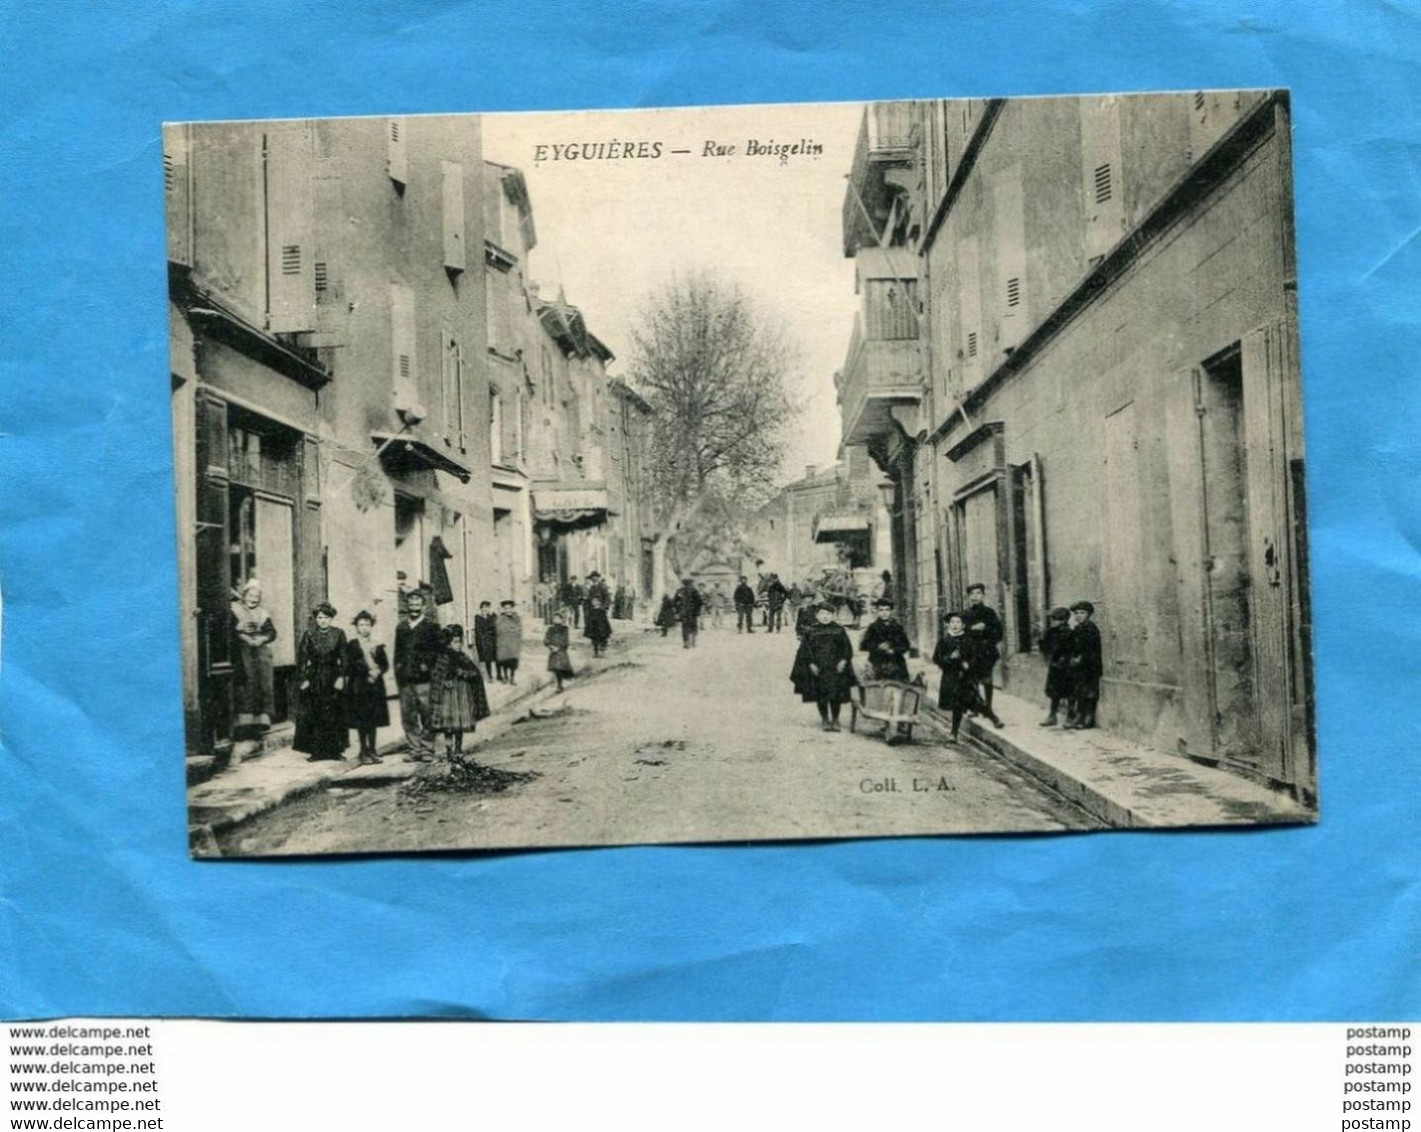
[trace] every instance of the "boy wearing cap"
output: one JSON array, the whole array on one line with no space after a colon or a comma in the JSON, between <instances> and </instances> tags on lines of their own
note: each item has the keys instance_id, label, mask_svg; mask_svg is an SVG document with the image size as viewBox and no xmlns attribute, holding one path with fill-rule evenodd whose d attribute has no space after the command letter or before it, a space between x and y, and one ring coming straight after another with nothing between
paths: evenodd
<instances>
[{"instance_id":1,"label":"boy wearing cap","mask_svg":"<svg viewBox=\"0 0 1421 1132\"><path fill-rule=\"evenodd\" d=\"M986 707L988 716L992 716L993 692L993 671L1000 656L999 645L1004 637L1003 625L996 611L984 603L986 586L977 581L966 588L967 606L963 613L966 632L972 641L973 665L972 678L979 686L981 700Z\"/></svg>"},{"instance_id":2,"label":"boy wearing cap","mask_svg":"<svg viewBox=\"0 0 1421 1132\"><path fill-rule=\"evenodd\" d=\"M860 642L860 649L869 654L869 663L874 680L909 680L906 658L911 646L906 631L893 615L893 603L886 598L879 598L873 603L876 616L864 632Z\"/></svg>"},{"instance_id":3,"label":"boy wearing cap","mask_svg":"<svg viewBox=\"0 0 1421 1132\"><path fill-rule=\"evenodd\" d=\"M1064 701L1069 718L1072 695L1072 677L1069 663L1070 611L1063 607L1055 607L1048 615L1048 625L1040 640L1040 649L1047 662L1045 693L1050 705L1047 716L1039 726L1048 727L1057 725L1059 708Z\"/></svg>"},{"instance_id":4,"label":"boy wearing cap","mask_svg":"<svg viewBox=\"0 0 1421 1132\"><path fill-rule=\"evenodd\" d=\"M1096 725L1096 712L1103 669L1102 647L1100 631L1093 621L1093 605L1088 601L1079 601L1071 606L1071 629L1067 647L1069 656L1068 661L1072 684L1071 707L1065 729L1093 729Z\"/></svg>"}]
</instances>

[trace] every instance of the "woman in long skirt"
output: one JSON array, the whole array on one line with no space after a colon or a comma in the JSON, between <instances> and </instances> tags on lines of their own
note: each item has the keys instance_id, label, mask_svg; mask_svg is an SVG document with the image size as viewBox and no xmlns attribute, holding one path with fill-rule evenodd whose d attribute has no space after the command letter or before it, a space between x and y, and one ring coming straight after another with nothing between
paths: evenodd
<instances>
[{"instance_id":1,"label":"woman in long skirt","mask_svg":"<svg viewBox=\"0 0 1421 1132\"><path fill-rule=\"evenodd\" d=\"M308 755L308 761L343 758L348 744L348 731L344 693L348 664L347 641L343 632L332 624L337 611L328 603L322 603L313 610L314 626L305 631L298 646L296 664L301 709L298 716L293 748Z\"/></svg>"},{"instance_id":2,"label":"woman in long skirt","mask_svg":"<svg viewBox=\"0 0 1421 1132\"><path fill-rule=\"evenodd\" d=\"M443 647L432 672L430 687L430 729L445 737L447 757L457 760L462 751L464 733L475 731L477 722L488 717L491 711L483 678L476 660L466 651L463 627L457 624L452 624L443 630Z\"/></svg>"},{"instance_id":3,"label":"woman in long skirt","mask_svg":"<svg viewBox=\"0 0 1421 1132\"><path fill-rule=\"evenodd\" d=\"M553 614L553 622L546 631L544 643L549 652L547 669L554 674L558 692L563 691L565 678L574 674L569 654L570 633L564 616L561 612Z\"/></svg>"},{"instance_id":4,"label":"woman in long skirt","mask_svg":"<svg viewBox=\"0 0 1421 1132\"><path fill-rule=\"evenodd\" d=\"M853 670L853 645L845 629L834 620L831 604L824 602L817 605L814 624L807 626L802 636L790 676L795 691L806 702L814 702L818 706L822 729L826 731L840 731L838 720L842 704L848 701L858 680Z\"/></svg>"},{"instance_id":5,"label":"woman in long skirt","mask_svg":"<svg viewBox=\"0 0 1421 1132\"><path fill-rule=\"evenodd\" d=\"M599 599L594 598L589 601L586 613L584 634L592 643L594 657L601 656L612 633L612 628L606 611Z\"/></svg>"},{"instance_id":6,"label":"woman in long skirt","mask_svg":"<svg viewBox=\"0 0 1421 1132\"><path fill-rule=\"evenodd\" d=\"M376 620L373 614L362 609L353 620L355 635L346 646L348 656L346 693L348 725L357 732L359 743L359 761L363 766L381 762L376 752L378 728L389 725L388 697L385 680L390 664L384 645L374 642L372 634Z\"/></svg>"},{"instance_id":7,"label":"woman in long skirt","mask_svg":"<svg viewBox=\"0 0 1421 1132\"><path fill-rule=\"evenodd\" d=\"M241 587L239 598L230 604L232 631L235 639L234 658L234 728L255 734L233 735L234 739L255 737L271 724L274 708L274 694L272 644L276 640L277 632L271 615L262 604L262 589L257 579L250 579Z\"/></svg>"},{"instance_id":8,"label":"woman in long skirt","mask_svg":"<svg viewBox=\"0 0 1421 1132\"><path fill-rule=\"evenodd\" d=\"M520 662L523 637L523 627L513 599L505 599L500 602L500 610L495 623L496 665L500 676L511 685L516 685L516 673Z\"/></svg>"}]
</instances>

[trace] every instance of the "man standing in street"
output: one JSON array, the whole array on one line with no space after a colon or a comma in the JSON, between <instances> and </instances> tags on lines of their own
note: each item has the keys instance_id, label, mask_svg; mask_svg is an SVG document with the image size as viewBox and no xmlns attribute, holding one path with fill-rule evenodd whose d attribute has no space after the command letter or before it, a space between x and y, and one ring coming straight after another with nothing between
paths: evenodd
<instances>
[{"instance_id":1,"label":"man standing in street","mask_svg":"<svg viewBox=\"0 0 1421 1132\"><path fill-rule=\"evenodd\" d=\"M737 633L742 631L753 633L753 617L756 599L755 591L750 587L746 576L740 576L738 585L733 593L733 599L737 615Z\"/></svg>"},{"instance_id":2,"label":"man standing in street","mask_svg":"<svg viewBox=\"0 0 1421 1132\"><path fill-rule=\"evenodd\" d=\"M442 648L442 637L438 625L425 615L426 599L422 592L409 593L407 600L408 619L397 625L394 648L394 671L399 693L403 727L409 748L405 761L429 761L433 754L433 736L430 717L430 684L433 668Z\"/></svg>"},{"instance_id":3,"label":"man standing in street","mask_svg":"<svg viewBox=\"0 0 1421 1132\"><path fill-rule=\"evenodd\" d=\"M974 670L971 677L979 685L981 697L990 717L993 703L993 676L995 665L1000 658L999 644L1005 638L1002 622L996 611L984 603L986 585L977 581L967 587L967 607L964 613L965 631L974 639Z\"/></svg>"},{"instance_id":4,"label":"man standing in street","mask_svg":"<svg viewBox=\"0 0 1421 1132\"><path fill-rule=\"evenodd\" d=\"M699 624L699 619L703 606L703 598L691 579L688 577L683 579L681 588L676 595L675 603L682 630L684 648L695 648Z\"/></svg>"}]
</instances>

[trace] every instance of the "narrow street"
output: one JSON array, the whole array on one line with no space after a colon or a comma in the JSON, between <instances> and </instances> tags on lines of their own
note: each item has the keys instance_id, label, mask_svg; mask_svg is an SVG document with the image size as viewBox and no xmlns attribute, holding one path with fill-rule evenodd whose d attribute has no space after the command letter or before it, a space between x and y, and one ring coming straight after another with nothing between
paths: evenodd
<instances>
[{"instance_id":1,"label":"narrow street","mask_svg":"<svg viewBox=\"0 0 1421 1132\"><path fill-rule=\"evenodd\" d=\"M975 749L945 745L926 725L915 730L914 743L887 747L872 724L868 735L850 733L846 706L840 733L821 732L814 707L792 695L788 678L795 647L794 633L741 635L729 627L703 630L697 649L683 649L676 631L663 640L658 633L623 629L619 647L600 670L539 703L537 716L508 727L485 745L473 744L474 757L489 767L539 774L499 795L432 794L414 799L399 796L397 775L365 770L226 832L223 849L241 855L277 855L528 846L560 846L1084 829L1098 823L1018 771Z\"/></svg>"}]
</instances>

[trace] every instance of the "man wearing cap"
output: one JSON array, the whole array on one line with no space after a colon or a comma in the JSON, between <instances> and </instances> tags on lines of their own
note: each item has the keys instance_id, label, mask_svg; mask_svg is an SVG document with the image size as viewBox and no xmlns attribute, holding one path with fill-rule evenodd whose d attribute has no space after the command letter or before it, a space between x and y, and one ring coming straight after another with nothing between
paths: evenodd
<instances>
[{"instance_id":1,"label":"man wearing cap","mask_svg":"<svg viewBox=\"0 0 1421 1132\"><path fill-rule=\"evenodd\" d=\"M749 586L747 576L741 576L738 584L733 593L733 600L737 614L737 633L743 631L753 633L753 615L756 602L756 595L754 589Z\"/></svg>"},{"instance_id":2,"label":"man wearing cap","mask_svg":"<svg viewBox=\"0 0 1421 1132\"><path fill-rule=\"evenodd\" d=\"M675 606L682 630L684 648L695 648L699 625L699 617L703 608L704 600L691 578L687 577L682 580L681 589L676 593Z\"/></svg>"},{"instance_id":3,"label":"man wearing cap","mask_svg":"<svg viewBox=\"0 0 1421 1132\"><path fill-rule=\"evenodd\" d=\"M963 613L966 631L972 639L974 663L972 677L979 686L981 699L991 715L993 703L993 671L1000 656L999 645L1005 635L1000 617L995 610L985 604L985 584L976 581L967 587L967 606Z\"/></svg>"},{"instance_id":4,"label":"man wearing cap","mask_svg":"<svg viewBox=\"0 0 1421 1132\"><path fill-rule=\"evenodd\" d=\"M394 652L394 672L400 700L402 723L409 749L405 761L428 761L433 756L433 736L430 724L430 683L433 669L442 649L442 636L439 626L425 614L426 600L423 592L415 591L407 595L408 618L398 624L395 635Z\"/></svg>"},{"instance_id":5,"label":"man wearing cap","mask_svg":"<svg viewBox=\"0 0 1421 1132\"><path fill-rule=\"evenodd\" d=\"M893 615L893 603L886 598L879 598L873 602L876 616L864 632L860 642L860 650L869 654L869 662L874 680L895 680L906 681L910 680L906 658L911 646L904 628Z\"/></svg>"},{"instance_id":6,"label":"man wearing cap","mask_svg":"<svg viewBox=\"0 0 1421 1132\"><path fill-rule=\"evenodd\" d=\"M1093 606L1091 602L1082 600L1071 605L1071 628L1066 647L1072 683L1072 698L1065 729L1093 729L1096 725L1096 712L1103 669L1102 647L1100 630L1093 620Z\"/></svg>"}]
</instances>

